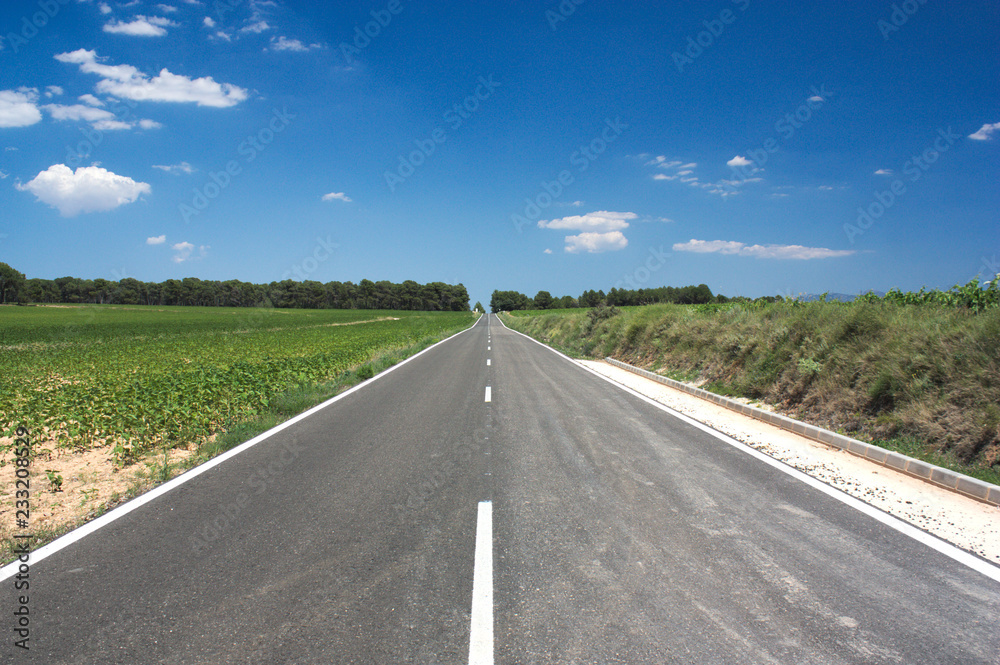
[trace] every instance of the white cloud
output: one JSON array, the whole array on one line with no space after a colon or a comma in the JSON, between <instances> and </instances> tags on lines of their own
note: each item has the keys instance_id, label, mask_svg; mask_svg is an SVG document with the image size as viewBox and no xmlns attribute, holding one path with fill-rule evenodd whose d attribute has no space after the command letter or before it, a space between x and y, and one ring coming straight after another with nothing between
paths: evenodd
<instances>
[{"instance_id":1,"label":"white cloud","mask_svg":"<svg viewBox=\"0 0 1000 665\"><path fill-rule=\"evenodd\" d=\"M156 6L161 12L168 13L172 13L178 11L176 7L170 5L162 4L157 4Z\"/></svg>"},{"instance_id":2,"label":"white cloud","mask_svg":"<svg viewBox=\"0 0 1000 665\"><path fill-rule=\"evenodd\" d=\"M162 126L155 121L143 119L138 121L124 121L117 119L115 115L107 110L79 104L69 105L50 104L41 107L49 113L54 120L89 121L95 129L102 131L111 131L131 129L137 124L146 129L158 128Z\"/></svg>"},{"instance_id":3,"label":"white cloud","mask_svg":"<svg viewBox=\"0 0 1000 665\"><path fill-rule=\"evenodd\" d=\"M566 245L564 250L568 253L599 253L609 251L617 251L623 249L628 245L628 241L620 231L613 231L604 233L587 232L565 237Z\"/></svg>"},{"instance_id":4,"label":"white cloud","mask_svg":"<svg viewBox=\"0 0 1000 665\"><path fill-rule=\"evenodd\" d=\"M145 240L147 245L155 245L164 244L166 240L166 236L164 235L153 237L149 237Z\"/></svg>"},{"instance_id":5,"label":"white cloud","mask_svg":"<svg viewBox=\"0 0 1000 665\"><path fill-rule=\"evenodd\" d=\"M62 164L55 164L38 174L34 179L23 185L19 183L14 186L19 190L32 192L41 201L59 210L63 217L71 217L81 213L108 211L136 200L143 194L149 194L151 189L149 184L135 181L127 176L122 176L96 166L80 167L75 171Z\"/></svg>"},{"instance_id":6,"label":"white cloud","mask_svg":"<svg viewBox=\"0 0 1000 665\"><path fill-rule=\"evenodd\" d=\"M338 200L351 203L352 199L342 192L332 192L326 194L322 196L322 201Z\"/></svg>"},{"instance_id":7,"label":"white cloud","mask_svg":"<svg viewBox=\"0 0 1000 665\"><path fill-rule=\"evenodd\" d=\"M655 180L674 180L680 177L676 175L670 176L661 173L657 173L651 177Z\"/></svg>"},{"instance_id":8,"label":"white cloud","mask_svg":"<svg viewBox=\"0 0 1000 665\"><path fill-rule=\"evenodd\" d=\"M666 169L669 168L673 168L681 165L681 161L668 161L666 157L661 155L646 163L648 165Z\"/></svg>"},{"instance_id":9,"label":"white cloud","mask_svg":"<svg viewBox=\"0 0 1000 665\"><path fill-rule=\"evenodd\" d=\"M78 49L72 52L57 54L54 58L63 63L78 64L83 72L96 74L103 78L95 85L98 92L138 101L151 101L185 103L196 103L200 106L221 107L233 106L248 98L247 90L228 83L217 83L211 76L194 79L172 73L165 68L161 70L159 76L150 78L131 65L108 65L98 62L99 58L93 50Z\"/></svg>"},{"instance_id":10,"label":"white cloud","mask_svg":"<svg viewBox=\"0 0 1000 665\"><path fill-rule=\"evenodd\" d=\"M272 28L266 21L262 20L240 28L240 33L252 33L259 34Z\"/></svg>"},{"instance_id":11,"label":"white cloud","mask_svg":"<svg viewBox=\"0 0 1000 665\"><path fill-rule=\"evenodd\" d=\"M755 162L740 155L736 155L731 159L726 162L728 166L736 168L739 167L751 166Z\"/></svg>"},{"instance_id":12,"label":"white cloud","mask_svg":"<svg viewBox=\"0 0 1000 665\"><path fill-rule=\"evenodd\" d=\"M818 95L815 95L808 98L807 101L814 102L818 102L820 103L825 101L824 98Z\"/></svg>"},{"instance_id":13,"label":"white cloud","mask_svg":"<svg viewBox=\"0 0 1000 665\"><path fill-rule=\"evenodd\" d=\"M189 242L184 241L171 246L171 249L177 252L172 259L174 262L179 263L190 260L205 258L209 246L202 245L197 247L199 254L196 256L192 256L196 246Z\"/></svg>"},{"instance_id":14,"label":"white cloud","mask_svg":"<svg viewBox=\"0 0 1000 665\"><path fill-rule=\"evenodd\" d=\"M36 105L38 94L36 89L30 88L21 88L17 90L0 90L0 127L20 127L33 125L42 119L41 113Z\"/></svg>"},{"instance_id":15,"label":"white cloud","mask_svg":"<svg viewBox=\"0 0 1000 665\"><path fill-rule=\"evenodd\" d=\"M541 220L537 223L539 228L561 229L600 232L605 232L621 230L629 227L628 221L638 217L637 213L627 212L597 211L582 215L572 216L551 220Z\"/></svg>"},{"instance_id":16,"label":"white cloud","mask_svg":"<svg viewBox=\"0 0 1000 665\"><path fill-rule=\"evenodd\" d=\"M841 257L854 254L855 250L835 250L797 245L747 245L741 242L716 240L710 241L692 239L685 243L675 243L672 250L697 253L716 253L766 259L817 259Z\"/></svg>"},{"instance_id":17,"label":"white cloud","mask_svg":"<svg viewBox=\"0 0 1000 665\"><path fill-rule=\"evenodd\" d=\"M114 114L106 110L80 104L74 105L69 105L50 104L40 107L48 112L53 119L58 120L63 120L95 122L115 118Z\"/></svg>"},{"instance_id":18,"label":"white cloud","mask_svg":"<svg viewBox=\"0 0 1000 665\"><path fill-rule=\"evenodd\" d=\"M547 248L542 252L545 254L552 254L553 252L552 250Z\"/></svg>"},{"instance_id":19,"label":"white cloud","mask_svg":"<svg viewBox=\"0 0 1000 665\"><path fill-rule=\"evenodd\" d=\"M192 174L195 170L188 162L183 161L178 164L172 165L153 165L153 168L159 169L169 173L175 173L182 172L188 174Z\"/></svg>"},{"instance_id":20,"label":"white cloud","mask_svg":"<svg viewBox=\"0 0 1000 665\"><path fill-rule=\"evenodd\" d=\"M195 247L194 245L186 241L174 244L171 248L178 253L173 257L173 261L179 263L188 259L192 253Z\"/></svg>"},{"instance_id":21,"label":"white cloud","mask_svg":"<svg viewBox=\"0 0 1000 665\"><path fill-rule=\"evenodd\" d=\"M982 141L991 140L994 132L1000 131L1000 122L997 123L985 124L978 130L974 133L968 136L968 138Z\"/></svg>"},{"instance_id":22,"label":"white cloud","mask_svg":"<svg viewBox=\"0 0 1000 665\"><path fill-rule=\"evenodd\" d=\"M46 90L45 94L46 98L50 98L54 96L58 96L64 94L63 88L57 85L46 86Z\"/></svg>"},{"instance_id":23,"label":"white cloud","mask_svg":"<svg viewBox=\"0 0 1000 665\"><path fill-rule=\"evenodd\" d=\"M229 34L224 31L217 31L214 35L215 38L220 39L227 42L231 42L232 38Z\"/></svg>"},{"instance_id":24,"label":"white cloud","mask_svg":"<svg viewBox=\"0 0 1000 665\"><path fill-rule=\"evenodd\" d=\"M283 51L304 52L313 49L321 48L319 44L314 43L307 46L297 39L288 39L284 36L281 36L277 39L271 37L270 48L276 51Z\"/></svg>"},{"instance_id":25,"label":"white cloud","mask_svg":"<svg viewBox=\"0 0 1000 665\"><path fill-rule=\"evenodd\" d=\"M875 175L881 175L886 176L891 175L894 173L892 169L879 169L874 172Z\"/></svg>"},{"instance_id":26,"label":"white cloud","mask_svg":"<svg viewBox=\"0 0 1000 665\"><path fill-rule=\"evenodd\" d=\"M112 13L112 9L106 2L101 2L98 6L101 13L105 15Z\"/></svg>"},{"instance_id":27,"label":"white cloud","mask_svg":"<svg viewBox=\"0 0 1000 665\"><path fill-rule=\"evenodd\" d=\"M0 179L6 179L9 175L10 174L3 172L1 169L0 172Z\"/></svg>"},{"instance_id":28,"label":"white cloud","mask_svg":"<svg viewBox=\"0 0 1000 665\"><path fill-rule=\"evenodd\" d=\"M692 169L697 167L697 163L688 163L680 166L681 169Z\"/></svg>"},{"instance_id":29,"label":"white cloud","mask_svg":"<svg viewBox=\"0 0 1000 665\"><path fill-rule=\"evenodd\" d=\"M206 27L210 28L215 27L216 23L215 22L211 17L207 16L203 18L203 25Z\"/></svg>"},{"instance_id":30,"label":"white cloud","mask_svg":"<svg viewBox=\"0 0 1000 665\"><path fill-rule=\"evenodd\" d=\"M92 123L92 126L96 129L102 131L114 131L130 129L135 125L131 123L114 119L109 119L107 120L103 120Z\"/></svg>"},{"instance_id":31,"label":"white cloud","mask_svg":"<svg viewBox=\"0 0 1000 665\"><path fill-rule=\"evenodd\" d=\"M91 106L99 107L104 105L104 102L103 102L91 94L87 93L78 97L79 100Z\"/></svg>"},{"instance_id":32,"label":"white cloud","mask_svg":"<svg viewBox=\"0 0 1000 665\"><path fill-rule=\"evenodd\" d=\"M104 25L103 29L106 33L146 37L159 37L167 34L166 27L179 27L179 24L162 17L149 17L138 15L129 24L121 21L115 21Z\"/></svg>"}]
</instances>

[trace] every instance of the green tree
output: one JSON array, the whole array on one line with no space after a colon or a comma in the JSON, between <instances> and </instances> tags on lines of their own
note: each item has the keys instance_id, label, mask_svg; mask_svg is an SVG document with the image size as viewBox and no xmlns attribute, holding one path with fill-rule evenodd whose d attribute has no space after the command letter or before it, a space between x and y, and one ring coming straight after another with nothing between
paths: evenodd
<instances>
[{"instance_id":1,"label":"green tree","mask_svg":"<svg viewBox=\"0 0 1000 665\"><path fill-rule=\"evenodd\" d=\"M483 305L478 300L475 305L474 309L479 312L483 312L485 311Z\"/></svg>"},{"instance_id":2,"label":"green tree","mask_svg":"<svg viewBox=\"0 0 1000 665\"><path fill-rule=\"evenodd\" d=\"M5 263L0 263L0 303L15 302L26 280L25 275L21 273Z\"/></svg>"},{"instance_id":3,"label":"green tree","mask_svg":"<svg viewBox=\"0 0 1000 665\"><path fill-rule=\"evenodd\" d=\"M547 291L539 291L535 296L533 300L534 308L542 310L551 308L553 304L553 296Z\"/></svg>"}]
</instances>

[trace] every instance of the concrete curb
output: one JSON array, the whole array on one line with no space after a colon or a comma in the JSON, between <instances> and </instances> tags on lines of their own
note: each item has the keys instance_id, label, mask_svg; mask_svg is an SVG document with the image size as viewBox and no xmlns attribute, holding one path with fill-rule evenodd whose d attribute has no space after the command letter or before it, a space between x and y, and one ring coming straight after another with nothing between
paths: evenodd
<instances>
[{"instance_id":1,"label":"concrete curb","mask_svg":"<svg viewBox=\"0 0 1000 665\"><path fill-rule=\"evenodd\" d=\"M1000 486L995 485L845 436L774 413L759 409L711 392L641 369L611 358L605 358L606 362L620 368L707 400L729 409L771 424L781 428L842 450L933 484L993 505L1000 506Z\"/></svg>"}]
</instances>

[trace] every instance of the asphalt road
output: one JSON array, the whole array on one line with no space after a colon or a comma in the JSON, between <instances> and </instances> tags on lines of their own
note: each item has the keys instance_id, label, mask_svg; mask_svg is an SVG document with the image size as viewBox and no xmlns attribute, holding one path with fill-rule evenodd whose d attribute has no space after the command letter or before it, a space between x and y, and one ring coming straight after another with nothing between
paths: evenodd
<instances>
[{"instance_id":1,"label":"asphalt road","mask_svg":"<svg viewBox=\"0 0 1000 665\"><path fill-rule=\"evenodd\" d=\"M485 316L476 326L30 566L30 652L14 648L14 580L2 581L6 628L0 654L5 663L461 663L474 662L518 663L1000 663L1000 584L594 375Z\"/></svg>"}]
</instances>

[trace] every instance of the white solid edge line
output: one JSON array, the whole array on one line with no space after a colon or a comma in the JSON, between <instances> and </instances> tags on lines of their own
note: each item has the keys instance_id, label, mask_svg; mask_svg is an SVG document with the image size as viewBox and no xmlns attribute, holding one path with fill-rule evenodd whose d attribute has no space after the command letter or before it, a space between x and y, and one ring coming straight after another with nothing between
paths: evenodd
<instances>
[{"instance_id":1,"label":"white solid edge line","mask_svg":"<svg viewBox=\"0 0 1000 665\"><path fill-rule=\"evenodd\" d=\"M487 366L491 366L491 359L487 359L487 363L486 361Z\"/></svg>"},{"instance_id":2,"label":"white solid edge line","mask_svg":"<svg viewBox=\"0 0 1000 665\"><path fill-rule=\"evenodd\" d=\"M473 587L471 610L469 660L469 665L492 665L494 661L493 600L493 548L492 525L492 501L483 501L478 504Z\"/></svg>"},{"instance_id":3,"label":"white solid edge line","mask_svg":"<svg viewBox=\"0 0 1000 665\"><path fill-rule=\"evenodd\" d=\"M491 402L491 388L492 387L488 386L485 389L485 402Z\"/></svg>"},{"instance_id":4,"label":"white solid edge line","mask_svg":"<svg viewBox=\"0 0 1000 665\"><path fill-rule=\"evenodd\" d=\"M1000 582L1000 567L943 540L908 523L796 469L663 404L656 401L585 366L562 353L518 331L507 328L512 332L516 333L555 353L582 369L736 448L748 454L878 521L995 581Z\"/></svg>"},{"instance_id":5,"label":"white solid edge line","mask_svg":"<svg viewBox=\"0 0 1000 665\"><path fill-rule=\"evenodd\" d=\"M165 483L160 485L30 553L28 563L33 565L164 494L287 428L306 418L388 374L430 350L473 328L480 322L478 318L472 326L442 340L379 373L373 377L286 421L227 451ZM16 560L0 568L0 582L7 580L18 572L20 561Z\"/></svg>"}]
</instances>

